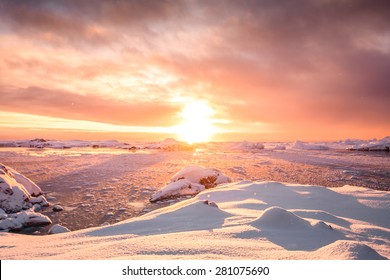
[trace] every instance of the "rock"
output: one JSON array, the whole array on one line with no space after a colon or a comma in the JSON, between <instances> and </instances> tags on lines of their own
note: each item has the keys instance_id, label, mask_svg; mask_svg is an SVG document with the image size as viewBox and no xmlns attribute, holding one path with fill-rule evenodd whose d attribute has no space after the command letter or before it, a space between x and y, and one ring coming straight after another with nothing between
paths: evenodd
<instances>
[{"instance_id":1,"label":"rock","mask_svg":"<svg viewBox=\"0 0 390 280\"><path fill-rule=\"evenodd\" d=\"M32 207L31 196L39 196L42 192L40 188L34 183L30 180L14 170L13 169L2 164L0 164L0 206L5 212L9 213L13 213L28 209Z\"/></svg>"},{"instance_id":2,"label":"rock","mask_svg":"<svg viewBox=\"0 0 390 280\"><path fill-rule=\"evenodd\" d=\"M37 204L33 205L33 209L36 213L37 212L41 211L42 208L40 204Z\"/></svg>"},{"instance_id":3,"label":"rock","mask_svg":"<svg viewBox=\"0 0 390 280\"><path fill-rule=\"evenodd\" d=\"M49 204L45 197L42 195L41 195L37 197L32 197L30 198L30 202L33 204L39 204L43 207L45 207L49 206Z\"/></svg>"},{"instance_id":4,"label":"rock","mask_svg":"<svg viewBox=\"0 0 390 280\"><path fill-rule=\"evenodd\" d=\"M8 216L4 210L0 208L0 220L7 218Z\"/></svg>"},{"instance_id":5,"label":"rock","mask_svg":"<svg viewBox=\"0 0 390 280\"><path fill-rule=\"evenodd\" d=\"M52 210L55 212L58 212L63 211L63 207L59 205L54 205Z\"/></svg>"},{"instance_id":6,"label":"rock","mask_svg":"<svg viewBox=\"0 0 390 280\"><path fill-rule=\"evenodd\" d=\"M57 224L54 225L49 229L48 234L56 234L61 233L70 232L70 230L64 226Z\"/></svg>"}]
</instances>

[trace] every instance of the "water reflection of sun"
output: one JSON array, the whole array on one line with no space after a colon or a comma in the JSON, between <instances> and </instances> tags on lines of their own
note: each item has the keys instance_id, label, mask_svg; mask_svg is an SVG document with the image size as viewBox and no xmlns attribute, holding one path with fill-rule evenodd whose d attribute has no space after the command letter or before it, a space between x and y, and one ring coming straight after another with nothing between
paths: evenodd
<instances>
[{"instance_id":1,"label":"water reflection of sun","mask_svg":"<svg viewBox=\"0 0 390 280\"><path fill-rule=\"evenodd\" d=\"M211 136L217 131L213 124L212 116L214 115L214 111L207 103L199 101L195 101L187 104L181 112L180 115L184 121L180 125L176 126L175 131L178 136L180 140L185 141L191 144L199 142L203 142L210 141Z\"/></svg>"}]
</instances>

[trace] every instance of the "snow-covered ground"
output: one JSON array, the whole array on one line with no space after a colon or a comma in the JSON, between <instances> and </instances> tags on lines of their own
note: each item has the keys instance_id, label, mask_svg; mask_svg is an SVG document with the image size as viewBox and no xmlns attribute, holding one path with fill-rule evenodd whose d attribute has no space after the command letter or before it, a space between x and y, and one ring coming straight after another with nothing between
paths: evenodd
<instances>
[{"instance_id":1,"label":"snow-covered ground","mask_svg":"<svg viewBox=\"0 0 390 280\"><path fill-rule=\"evenodd\" d=\"M317 186L283 184L275 182L254 182L245 181L220 186L203 192L195 197L141 216L112 225L47 236L23 236L7 233L0 233L1 259L119 259L301 259L381 259L390 257L390 222L388 218L390 197L388 192L349 186L331 189Z\"/></svg>"},{"instance_id":2,"label":"snow-covered ground","mask_svg":"<svg viewBox=\"0 0 390 280\"><path fill-rule=\"evenodd\" d=\"M68 148L27 146L28 141L0 142L0 161L34 181L41 189L50 205L46 207L30 207L40 194L30 195L31 204L26 211L48 217L56 225L43 227L29 227L21 230L32 235L0 233L1 259L24 258L211 258L316 259L345 259L390 257L390 233L388 216L390 211L390 167L389 152L351 151L347 149L357 145L371 145L373 141L350 140L328 143L281 142L275 143L208 143L189 148L174 140L169 139L156 143L129 144L112 141L89 142L85 141L60 141ZM150 199L161 193L168 195L151 203ZM38 143L61 142L37 139ZM38 234L48 234L50 230L54 235L32 236ZM269 181L289 182L294 184L275 183ZM0 212L0 218L10 214ZM197 188L188 193L189 186ZM387 138L378 141L383 144Z\"/></svg>"}]
</instances>

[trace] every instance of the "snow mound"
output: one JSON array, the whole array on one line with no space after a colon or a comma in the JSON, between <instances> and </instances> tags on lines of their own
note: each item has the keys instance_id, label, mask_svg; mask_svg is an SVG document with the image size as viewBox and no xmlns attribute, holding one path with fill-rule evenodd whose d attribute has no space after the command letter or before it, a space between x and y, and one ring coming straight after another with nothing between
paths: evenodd
<instances>
[{"instance_id":1,"label":"snow mound","mask_svg":"<svg viewBox=\"0 0 390 280\"><path fill-rule=\"evenodd\" d=\"M69 232L71 231L67 228L61 225L57 224L53 225L49 230L48 233L51 234L57 234L62 233Z\"/></svg>"},{"instance_id":2,"label":"snow mound","mask_svg":"<svg viewBox=\"0 0 390 280\"><path fill-rule=\"evenodd\" d=\"M293 145L292 147L293 149L304 150L329 150L329 146L321 144L316 144L308 143L300 141L296 141Z\"/></svg>"},{"instance_id":3,"label":"snow mound","mask_svg":"<svg viewBox=\"0 0 390 280\"><path fill-rule=\"evenodd\" d=\"M360 260L383 260L388 259L381 255L371 247L356 241L348 240L339 240L335 242L316 251L322 256L327 256L328 259L339 259Z\"/></svg>"},{"instance_id":4,"label":"snow mound","mask_svg":"<svg viewBox=\"0 0 390 280\"><path fill-rule=\"evenodd\" d=\"M216 207L215 203L206 201L185 201L147 214L137 219L132 219L113 225L91 230L86 234L94 236L105 236L127 234L147 235L189 231L221 228L226 218L232 215Z\"/></svg>"},{"instance_id":5,"label":"snow mound","mask_svg":"<svg viewBox=\"0 0 390 280\"><path fill-rule=\"evenodd\" d=\"M348 148L349 150L368 151L390 151L390 136L388 136L380 140L376 140L370 141L367 142L354 145L353 146Z\"/></svg>"},{"instance_id":6,"label":"snow mound","mask_svg":"<svg viewBox=\"0 0 390 280\"><path fill-rule=\"evenodd\" d=\"M253 226L262 228L265 227L269 228L284 229L302 229L306 228L310 226L309 222L282 208L274 206L266 209L259 218L252 222Z\"/></svg>"},{"instance_id":7,"label":"snow mound","mask_svg":"<svg viewBox=\"0 0 390 280\"><path fill-rule=\"evenodd\" d=\"M207 168L200 166L187 166L172 176L171 181L168 185L152 195L150 201L153 202L160 200L188 195L193 195L197 194L205 189L212 188L220 184L227 183L231 182L231 179L225 175L220 171L216 169L211 168Z\"/></svg>"},{"instance_id":8,"label":"snow mound","mask_svg":"<svg viewBox=\"0 0 390 280\"><path fill-rule=\"evenodd\" d=\"M150 144L145 147L147 149L160 149L166 151L173 151L188 150L192 150L193 148L192 146L186 143L179 141L176 140L172 138L167 138L162 141Z\"/></svg>"}]
</instances>

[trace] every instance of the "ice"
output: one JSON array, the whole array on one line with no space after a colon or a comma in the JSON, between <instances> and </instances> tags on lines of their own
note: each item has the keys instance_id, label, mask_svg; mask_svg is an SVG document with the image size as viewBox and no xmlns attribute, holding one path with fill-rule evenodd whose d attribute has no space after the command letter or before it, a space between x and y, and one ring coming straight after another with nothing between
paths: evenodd
<instances>
[{"instance_id":1,"label":"ice","mask_svg":"<svg viewBox=\"0 0 390 280\"><path fill-rule=\"evenodd\" d=\"M300 150L329 150L329 146L322 144L318 144L308 143L300 141L296 141L292 147L292 148Z\"/></svg>"},{"instance_id":2,"label":"ice","mask_svg":"<svg viewBox=\"0 0 390 280\"><path fill-rule=\"evenodd\" d=\"M260 150L264 149L264 144L259 142L252 142L244 141L242 142L236 142L232 143L227 146L227 149L234 150L249 151L253 151Z\"/></svg>"},{"instance_id":3,"label":"ice","mask_svg":"<svg viewBox=\"0 0 390 280\"><path fill-rule=\"evenodd\" d=\"M367 151L385 151L389 152L390 150L390 136L388 136L380 140L375 140L364 142L358 142L358 144L354 143L353 143L351 147L349 147L350 150Z\"/></svg>"}]
</instances>

